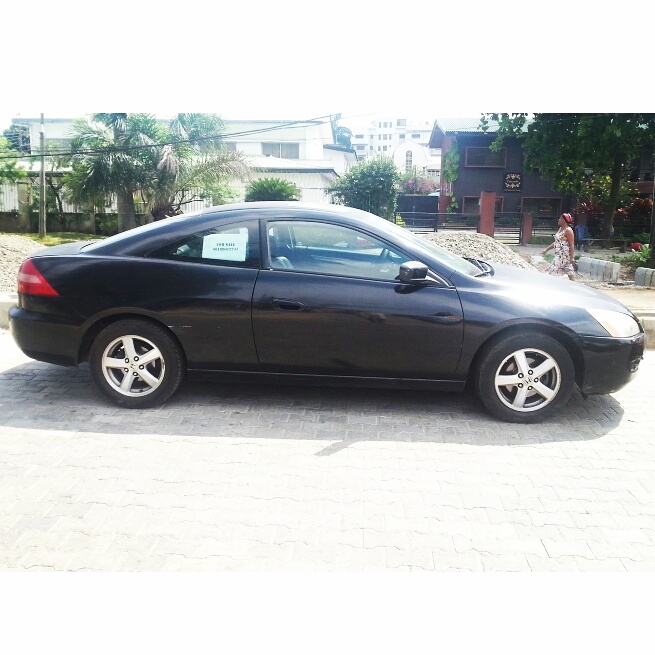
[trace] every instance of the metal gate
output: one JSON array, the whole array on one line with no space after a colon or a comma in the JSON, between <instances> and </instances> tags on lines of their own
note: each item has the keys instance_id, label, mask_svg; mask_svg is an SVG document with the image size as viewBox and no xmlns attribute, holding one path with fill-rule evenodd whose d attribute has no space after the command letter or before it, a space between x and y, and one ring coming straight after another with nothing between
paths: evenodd
<instances>
[{"instance_id":1,"label":"metal gate","mask_svg":"<svg viewBox=\"0 0 655 655\"><path fill-rule=\"evenodd\" d=\"M502 213L496 213L494 217L494 238L498 241L507 245L518 245L521 240L521 214L517 212L506 212Z\"/></svg>"}]
</instances>

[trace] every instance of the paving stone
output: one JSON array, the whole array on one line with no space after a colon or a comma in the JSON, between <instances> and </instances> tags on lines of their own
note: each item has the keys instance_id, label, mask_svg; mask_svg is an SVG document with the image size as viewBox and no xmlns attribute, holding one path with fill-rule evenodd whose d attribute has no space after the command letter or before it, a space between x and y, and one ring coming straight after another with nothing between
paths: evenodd
<instances>
[{"instance_id":1,"label":"paving stone","mask_svg":"<svg viewBox=\"0 0 655 655\"><path fill-rule=\"evenodd\" d=\"M525 426L504 424L490 417L476 400L465 395L380 390L230 385L189 378L167 406L138 413L108 405L92 387L87 367L69 370L32 361L19 352L8 333L0 331L0 571L95 571L655 571L655 353L649 351L636 381L614 395L584 399L577 392L551 422Z\"/></svg>"}]
</instances>

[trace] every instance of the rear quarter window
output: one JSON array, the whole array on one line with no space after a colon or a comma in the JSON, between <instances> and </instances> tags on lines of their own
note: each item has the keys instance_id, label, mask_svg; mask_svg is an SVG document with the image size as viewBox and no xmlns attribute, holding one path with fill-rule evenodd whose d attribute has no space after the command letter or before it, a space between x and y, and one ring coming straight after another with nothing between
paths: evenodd
<instances>
[{"instance_id":1,"label":"rear quarter window","mask_svg":"<svg viewBox=\"0 0 655 655\"><path fill-rule=\"evenodd\" d=\"M150 253L147 257L226 266L253 268L258 268L260 263L259 254L258 224L254 220L225 226L215 227L177 239L169 244Z\"/></svg>"}]
</instances>

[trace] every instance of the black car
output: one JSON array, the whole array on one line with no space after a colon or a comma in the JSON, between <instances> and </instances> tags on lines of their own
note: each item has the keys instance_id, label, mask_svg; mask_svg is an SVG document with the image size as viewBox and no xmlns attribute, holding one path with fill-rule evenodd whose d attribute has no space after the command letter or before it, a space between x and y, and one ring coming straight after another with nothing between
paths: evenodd
<instances>
[{"instance_id":1,"label":"black car","mask_svg":"<svg viewBox=\"0 0 655 655\"><path fill-rule=\"evenodd\" d=\"M88 360L93 380L104 394L123 407L142 408L163 404L178 388L187 370L207 370L275 380L458 390L470 383L488 409L500 419L517 422L536 422L566 403L576 383L583 394L607 394L619 390L635 375L644 352L644 332L635 316L619 302L586 286L518 268L460 257L407 230L363 211L332 205L271 202L225 205L139 227L101 241L73 243L44 249L23 262L18 277L18 304L10 310L10 328L20 349L34 359L73 367Z\"/></svg>"}]
</instances>

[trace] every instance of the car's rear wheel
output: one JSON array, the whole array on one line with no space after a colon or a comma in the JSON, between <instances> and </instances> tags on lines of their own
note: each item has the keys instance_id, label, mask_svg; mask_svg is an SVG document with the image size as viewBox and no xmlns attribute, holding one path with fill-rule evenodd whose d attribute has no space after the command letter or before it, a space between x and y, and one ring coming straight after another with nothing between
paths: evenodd
<instances>
[{"instance_id":1,"label":"car's rear wheel","mask_svg":"<svg viewBox=\"0 0 655 655\"><path fill-rule=\"evenodd\" d=\"M162 404L175 392L181 383L184 371L183 359L178 345L166 330L152 323L137 319L128 319L118 321L104 328L95 339L89 352L89 362L92 377L96 385L103 394L119 405L130 408L147 408Z\"/></svg>"},{"instance_id":2,"label":"car's rear wheel","mask_svg":"<svg viewBox=\"0 0 655 655\"><path fill-rule=\"evenodd\" d=\"M504 338L491 345L483 354L476 375L476 389L479 397L490 412L502 420L521 423L534 423L542 420L567 402L573 390L575 373L571 357L563 346L555 339L546 335L530 332L521 332Z\"/></svg>"}]
</instances>

